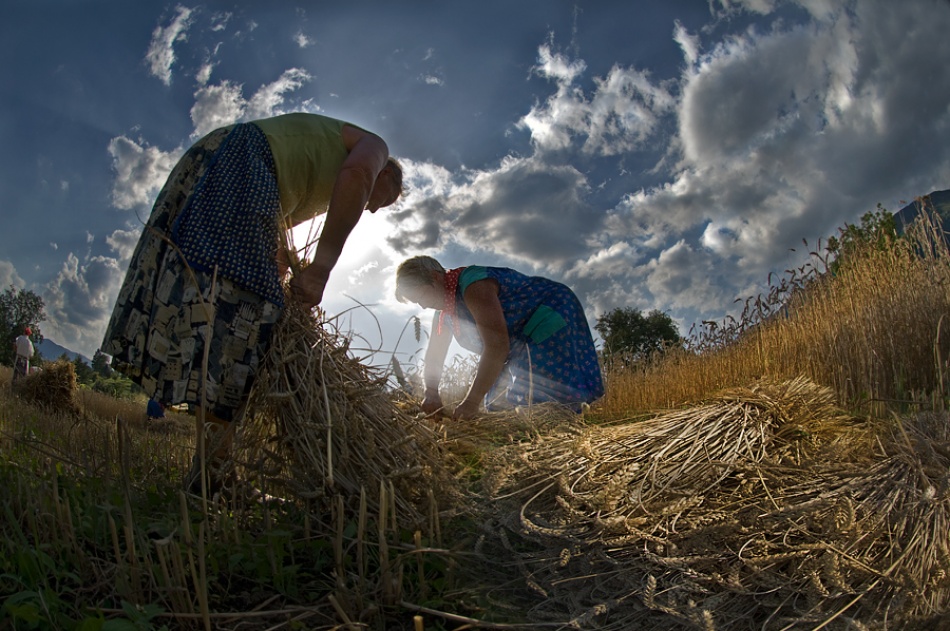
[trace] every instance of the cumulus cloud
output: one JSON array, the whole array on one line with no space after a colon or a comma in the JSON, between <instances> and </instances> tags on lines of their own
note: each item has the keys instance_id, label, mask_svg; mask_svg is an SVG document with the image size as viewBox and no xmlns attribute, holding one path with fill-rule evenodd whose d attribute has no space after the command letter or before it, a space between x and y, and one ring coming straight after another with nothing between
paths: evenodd
<instances>
[{"instance_id":1,"label":"cumulus cloud","mask_svg":"<svg viewBox=\"0 0 950 631\"><path fill-rule=\"evenodd\" d=\"M552 52L548 45L539 48L539 62L534 71L540 76L554 80L558 90L544 102L535 106L517 124L530 132L532 141L539 151L556 151L568 149L576 138L581 140L582 150L587 153L609 156L634 150L653 134L662 116L673 111L675 99L664 86L653 84L647 73L615 65L605 77L594 77L596 89L589 97L574 82L586 71L586 64L579 60L571 60L562 54Z\"/></svg>"},{"instance_id":2,"label":"cumulus cloud","mask_svg":"<svg viewBox=\"0 0 950 631\"><path fill-rule=\"evenodd\" d=\"M113 205L121 209L129 209L142 204L151 204L155 195L161 188L178 159L178 151L166 153L155 147L143 146L123 135L112 139L108 148L116 175L112 193Z\"/></svg>"},{"instance_id":3,"label":"cumulus cloud","mask_svg":"<svg viewBox=\"0 0 950 631\"><path fill-rule=\"evenodd\" d=\"M761 37L748 35L719 46L687 76L684 87L680 130L686 158L692 163L707 164L722 160L745 159L758 150L777 144L799 132L817 131L813 127L822 123L819 106L822 92L826 85L826 77L814 74L809 63L781 64L784 59L807 59L809 55L821 55L826 47L803 29Z\"/></svg>"},{"instance_id":4,"label":"cumulus cloud","mask_svg":"<svg viewBox=\"0 0 950 631\"><path fill-rule=\"evenodd\" d=\"M687 63L691 65L699 58L700 46L698 38L690 34L680 21L676 20L674 24L674 39L683 51Z\"/></svg>"},{"instance_id":5,"label":"cumulus cloud","mask_svg":"<svg viewBox=\"0 0 950 631\"><path fill-rule=\"evenodd\" d=\"M388 244L398 255L415 254L421 251L429 251L442 246L442 225L444 218L443 211L445 200L457 186L456 177L448 170L437 164L401 159L407 192L392 209L387 209L386 214L394 229L387 238Z\"/></svg>"},{"instance_id":6,"label":"cumulus cloud","mask_svg":"<svg viewBox=\"0 0 950 631\"><path fill-rule=\"evenodd\" d=\"M610 280L623 274L636 267L641 257L637 249L627 242L623 241L616 241L595 251L584 259L577 262L566 272L565 277L583 282Z\"/></svg>"},{"instance_id":7,"label":"cumulus cloud","mask_svg":"<svg viewBox=\"0 0 950 631\"><path fill-rule=\"evenodd\" d=\"M11 286L22 288L26 285L24 281L18 274L15 267L11 262L4 260L0 260L0 292Z\"/></svg>"},{"instance_id":8,"label":"cumulus cloud","mask_svg":"<svg viewBox=\"0 0 950 631\"><path fill-rule=\"evenodd\" d=\"M873 209L886 191L902 182L922 182L918 194L929 192L947 177L946 165L923 159L910 148L948 140L950 89L941 82L920 82L920 66L950 57L950 46L909 46L907 42L938 41L939 21L927 18L927 3L917 3L898 9L885 3L859 3L854 17L842 11L832 14L812 1L812 13L826 17L806 27L779 29L763 34L750 32L721 44L690 69L684 78L679 130L683 149L682 168L667 187L643 195L638 204L648 221L667 221L680 234L709 220L700 242L720 256L736 258L741 271L780 267L789 255L789 245L831 234L841 223L840 208Z\"/></svg>"},{"instance_id":9,"label":"cumulus cloud","mask_svg":"<svg viewBox=\"0 0 950 631\"><path fill-rule=\"evenodd\" d=\"M172 77L172 67L176 59L174 49L174 45L178 42L187 39L187 32L192 22L192 9L178 5L175 10L175 14L170 23L164 27L159 26L154 29L146 57L150 73L161 80L166 85L170 85Z\"/></svg>"},{"instance_id":10,"label":"cumulus cloud","mask_svg":"<svg viewBox=\"0 0 950 631\"><path fill-rule=\"evenodd\" d=\"M210 30L213 32L217 32L224 31L234 14L230 12L217 12L211 15L211 25Z\"/></svg>"},{"instance_id":11,"label":"cumulus cloud","mask_svg":"<svg viewBox=\"0 0 950 631\"><path fill-rule=\"evenodd\" d=\"M708 252L695 249L683 239L665 249L644 267L644 282L656 303L675 310L688 310L694 312L704 312L709 304L721 304L724 298L731 300L731 294L723 295L720 289L720 279L715 277L716 266Z\"/></svg>"},{"instance_id":12,"label":"cumulus cloud","mask_svg":"<svg viewBox=\"0 0 950 631\"><path fill-rule=\"evenodd\" d=\"M723 225L716 222L710 222L704 230L700 241L703 246L720 256L728 256L730 251L735 248L737 244L736 231L727 225Z\"/></svg>"},{"instance_id":13,"label":"cumulus cloud","mask_svg":"<svg viewBox=\"0 0 950 631\"><path fill-rule=\"evenodd\" d=\"M589 188L584 175L571 166L551 166L534 159L508 158L497 169L489 171L467 171L439 193L431 190L424 196L406 200L396 215L396 228L389 240L398 251L422 250L455 244L469 250L487 252L542 269L564 269L589 248L589 240L601 227L585 196Z\"/></svg>"},{"instance_id":14,"label":"cumulus cloud","mask_svg":"<svg viewBox=\"0 0 950 631\"><path fill-rule=\"evenodd\" d=\"M215 85L202 86L195 94L195 102L191 109L190 115L195 128L191 138L198 138L217 128L236 122L242 117L246 108L246 102L242 95L242 86L225 80Z\"/></svg>"},{"instance_id":15,"label":"cumulus cloud","mask_svg":"<svg viewBox=\"0 0 950 631\"><path fill-rule=\"evenodd\" d=\"M273 82L262 86L248 99L244 98L242 85L225 80L215 85L204 85L195 92L195 101L190 113L195 128L191 138L198 138L217 128L243 120L255 120L285 113L282 108L287 94L296 90L312 78L306 71L298 68L292 68L283 72L279 78Z\"/></svg>"},{"instance_id":16,"label":"cumulus cloud","mask_svg":"<svg viewBox=\"0 0 950 631\"><path fill-rule=\"evenodd\" d=\"M48 320L44 327L44 334L66 347L91 357L101 344L103 334L111 314L112 304L124 274L117 261L111 258L96 256L81 262L77 256L70 253L56 278L46 286L43 295Z\"/></svg>"},{"instance_id":17,"label":"cumulus cloud","mask_svg":"<svg viewBox=\"0 0 950 631\"><path fill-rule=\"evenodd\" d=\"M935 146L950 141L950 87L941 81L920 81L921 74L940 77L939 60L950 58L950 46L939 36L950 16L936 21L926 1L898 7L884 3L856 3L853 14L817 0L803 4L815 18L808 26L788 26L779 21L767 33L751 30L723 41L703 55L696 40L678 26L673 33L689 62L679 85L661 93L671 97L679 127L667 143L676 154L663 181L653 187L625 194L616 205L605 210L606 238L598 241L600 247L572 267L567 276L596 308L610 308L609 300L625 299L642 308L662 308L695 317L728 313L745 292L765 289L768 270L782 271L803 255L791 251L805 240L813 244L874 206L898 185L920 183L910 196L946 187L950 169ZM534 109L524 122L539 150L564 147L596 136L589 111L597 96L561 84L547 103ZM561 59L551 76L576 79L583 64ZM733 3L726 8L769 13L770 2ZM620 287L633 276L639 287L627 293ZM663 130L646 124L640 137ZM609 76L595 81L597 91L609 83ZM623 145L623 152L636 152L636 142ZM646 82L636 93L648 94Z\"/></svg>"},{"instance_id":18,"label":"cumulus cloud","mask_svg":"<svg viewBox=\"0 0 950 631\"><path fill-rule=\"evenodd\" d=\"M367 274L373 272L379 268L379 261L372 261L351 272L348 277L349 284L356 285L362 284L364 278L366 278Z\"/></svg>"},{"instance_id":19,"label":"cumulus cloud","mask_svg":"<svg viewBox=\"0 0 950 631\"><path fill-rule=\"evenodd\" d=\"M567 280L596 312L624 305L673 311L680 321L729 313L748 291L765 290L770 270L782 271L803 255L792 249L832 234L838 227L872 209L898 185L920 184L911 196L946 187L950 167L936 147L950 143L950 85L942 81L941 61L950 58L950 44L940 34L950 21L945 7L941 19L934 19L932 3L857 3L847 6L821 0L800 3L814 19L798 26L776 20L770 29L752 29L721 40L704 53L698 38L674 23L672 36L687 62L678 81L655 81L643 70L616 65L600 76L587 77L588 63L541 45L534 74L551 81L553 91L516 124L530 135L535 155L509 157L484 170L461 170L444 179L448 188L404 203L390 242L406 254L459 248L540 269ZM617 198L594 189L586 176L591 157L627 160L649 153L654 145L669 148L654 170L658 183L635 191L614 187ZM722 2L722 10L769 14L776 7L770 1Z\"/></svg>"},{"instance_id":20,"label":"cumulus cloud","mask_svg":"<svg viewBox=\"0 0 950 631\"><path fill-rule=\"evenodd\" d=\"M774 11L776 4L775 0L718 0L725 14L733 13L744 10L764 15L766 15Z\"/></svg>"},{"instance_id":21,"label":"cumulus cloud","mask_svg":"<svg viewBox=\"0 0 950 631\"><path fill-rule=\"evenodd\" d=\"M118 260L123 264L127 263L131 257L141 235L141 229L126 230L118 229L106 237L106 242L110 247L112 251L116 253Z\"/></svg>"},{"instance_id":22,"label":"cumulus cloud","mask_svg":"<svg viewBox=\"0 0 950 631\"><path fill-rule=\"evenodd\" d=\"M487 250L546 269L562 269L588 250L590 237L600 229L600 222L585 198L589 188L584 175L570 165L552 166L533 159L508 159L494 172L477 174L467 187L457 192L449 201L456 240L463 246L476 250Z\"/></svg>"},{"instance_id":23,"label":"cumulus cloud","mask_svg":"<svg viewBox=\"0 0 950 631\"><path fill-rule=\"evenodd\" d=\"M205 86L210 80L215 64L211 62L202 64L196 74L196 82L201 86Z\"/></svg>"},{"instance_id":24,"label":"cumulus cloud","mask_svg":"<svg viewBox=\"0 0 950 631\"><path fill-rule=\"evenodd\" d=\"M253 120L285 113L281 108L287 94L296 90L313 77L304 70L299 68L292 68L284 71L277 80L260 88L248 101L246 115L248 119Z\"/></svg>"}]
</instances>

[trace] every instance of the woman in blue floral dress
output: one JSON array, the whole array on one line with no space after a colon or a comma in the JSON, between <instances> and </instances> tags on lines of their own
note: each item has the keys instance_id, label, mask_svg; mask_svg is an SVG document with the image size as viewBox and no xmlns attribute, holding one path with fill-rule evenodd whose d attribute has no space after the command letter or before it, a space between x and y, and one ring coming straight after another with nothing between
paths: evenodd
<instances>
[{"instance_id":1,"label":"woman in blue floral dress","mask_svg":"<svg viewBox=\"0 0 950 631\"><path fill-rule=\"evenodd\" d=\"M206 459L220 461L228 457L234 425L241 420L261 361L267 352L272 333L289 297L306 310L320 304L328 278L350 233L365 211L372 213L395 202L402 193L402 171L382 138L348 122L314 114L299 112L222 127L199 139L179 160L159 194L131 260L103 340L102 351L112 356L112 365L142 386L146 393L168 405L187 403L198 406L205 433L216 438L206 442ZM323 213L327 216L312 261L289 281L286 298L283 286L286 234L292 227ZM200 453L196 456L185 485L200 488Z\"/></svg>"},{"instance_id":2,"label":"woman in blue floral dress","mask_svg":"<svg viewBox=\"0 0 950 631\"><path fill-rule=\"evenodd\" d=\"M419 256L404 261L397 270L396 296L401 302L412 301L424 307L439 310L434 318L432 336L424 358L425 397L422 407L427 414L443 408L439 388L444 362L453 336L463 348L479 354L478 368L466 397L455 409L454 418L469 418L477 414L483 401L488 409L554 401L576 409L603 396L603 383L597 355L587 320L579 300L567 286L546 278L526 275L508 268L472 266L446 270L433 257Z\"/></svg>"}]
</instances>

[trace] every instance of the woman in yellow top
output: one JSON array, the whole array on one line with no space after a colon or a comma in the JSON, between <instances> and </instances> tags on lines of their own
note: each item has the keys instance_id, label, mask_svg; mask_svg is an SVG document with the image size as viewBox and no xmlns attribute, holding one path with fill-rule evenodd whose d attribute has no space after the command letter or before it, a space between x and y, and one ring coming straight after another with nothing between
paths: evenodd
<instances>
[{"instance_id":1,"label":"woman in yellow top","mask_svg":"<svg viewBox=\"0 0 950 631\"><path fill-rule=\"evenodd\" d=\"M290 297L306 309L320 304L329 275L348 236L365 210L372 212L396 202L402 191L402 171L381 137L347 122L315 114L295 113L216 129L193 145L178 162L158 197L134 253L104 338L102 350L113 357L113 365L143 387L147 394L171 405L187 402L204 408L205 418L214 427L226 429L242 417L258 366L267 350L274 325L286 304L282 284L284 231L319 214L327 215L312 262L289 282ZM206 379L201 372L206 351L208 358Z\"/></svg>"}]
</instances>

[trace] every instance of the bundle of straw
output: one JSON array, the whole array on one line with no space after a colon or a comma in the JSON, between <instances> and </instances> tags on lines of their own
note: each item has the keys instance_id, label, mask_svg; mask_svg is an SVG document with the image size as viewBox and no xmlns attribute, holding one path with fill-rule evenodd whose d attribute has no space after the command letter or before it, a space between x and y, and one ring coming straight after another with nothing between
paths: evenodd
<instances>
[{"instance_id":1,"label":"bundle of straw","mask_svg":"<svg viewBox=\"0 0 950 631\"><path fill-rule=\"evenodd\" d=\"M16 393L22 399L43 405L55 411L66 412L72 414L79 414L80 408L78 401L78 384L74 365L70 362L62 359L44 365L42 370L24 377L16 382Z\"/></svg>"},{"instance_id":2,"label":"bundle of straw","mask_svg":"<svg viewBox=\"0 0 950 631\"><path fill-rule=\"evenodd\" d=\"M249 480L258 474L260 481L276 487L282 494L330 506L330 500L340 495L353 515L359 511L360 492L365 492L372 508L377 508L377 493L381 487L389 488L387 501L395 508L398 523L415 524L434 508L430 504L452 493L453 479L447 470L441 436L436 429L400 410L386 391L384 376L349 354L349 339L330 328L329 324L291 304L282 317L250 398L238 445Z\"/></svg>"},{"instance_id":3,"label":"bundle of straw","mask_svg":"<svg viewBox=\"0 0 950 631\"><path fill-rule=\"evenodd\" d=\"M748 464L799 459L807 445L814 443L818 434L832 435L841 429L847 417L834 407L833 392L802 378L780 383L763 382L750 388L729 390L703 406L670 412L642 422L588 428L584 430L554 434L519 447L515 458L508 454L501 456L492 476L497 491L517 492L517 487L543 486L558 498L552 509L568 505L573 513L594 515L588 525L600 530L608 523L619 523L639 515L655 515L670 511L669 507L700 503L707 492L715 492L724 480ZM525 513L546 494L538 493L526 506ZM576 529L579 520L572 519L569 526Z\"/></svg>"},{"instance_id":4,"label":"bundle of straw","mask_svg":"<svg viewBox=\"0 0 950 631\"><path fill-rule=\"evenodd\" d=\"M893 436L875 436L834 407L828 391L802 379L732 391L693 410L678 410L641 423L562 434L513 448L498 456L494 478L500 519L521 541L512 545L503 535L495 545L517 555L528 585L545 597L529 612L534 620L571 618L573 628L624 629L636 628L775 629L807 628L858 629L910 627L928 615L945 612L950 602L950 434L945 417L936 422L907 418ZM886 451L871 446L889 444Z\"/></svg>"}]
</instances>

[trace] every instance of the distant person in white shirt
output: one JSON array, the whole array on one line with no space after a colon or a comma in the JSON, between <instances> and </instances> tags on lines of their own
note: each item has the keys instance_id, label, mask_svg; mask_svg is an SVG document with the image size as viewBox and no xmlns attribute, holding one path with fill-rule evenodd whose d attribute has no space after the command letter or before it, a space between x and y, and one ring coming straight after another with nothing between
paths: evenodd
<instances>
[{"instance_id":1,"label":"distant person in white shirt","mask_svg":"<svg viewBox=\"0 0 950 631\"><path fill-rule=\"evenodd\" d=\"M26 327L23 334L17 337L14 343L15 349L15 360L13 376L14 384L18 378L28 376L30 369L30 361L34 353L34 347L30 337L33 334L30 328Z\"/></svg>"}]
</instances>

